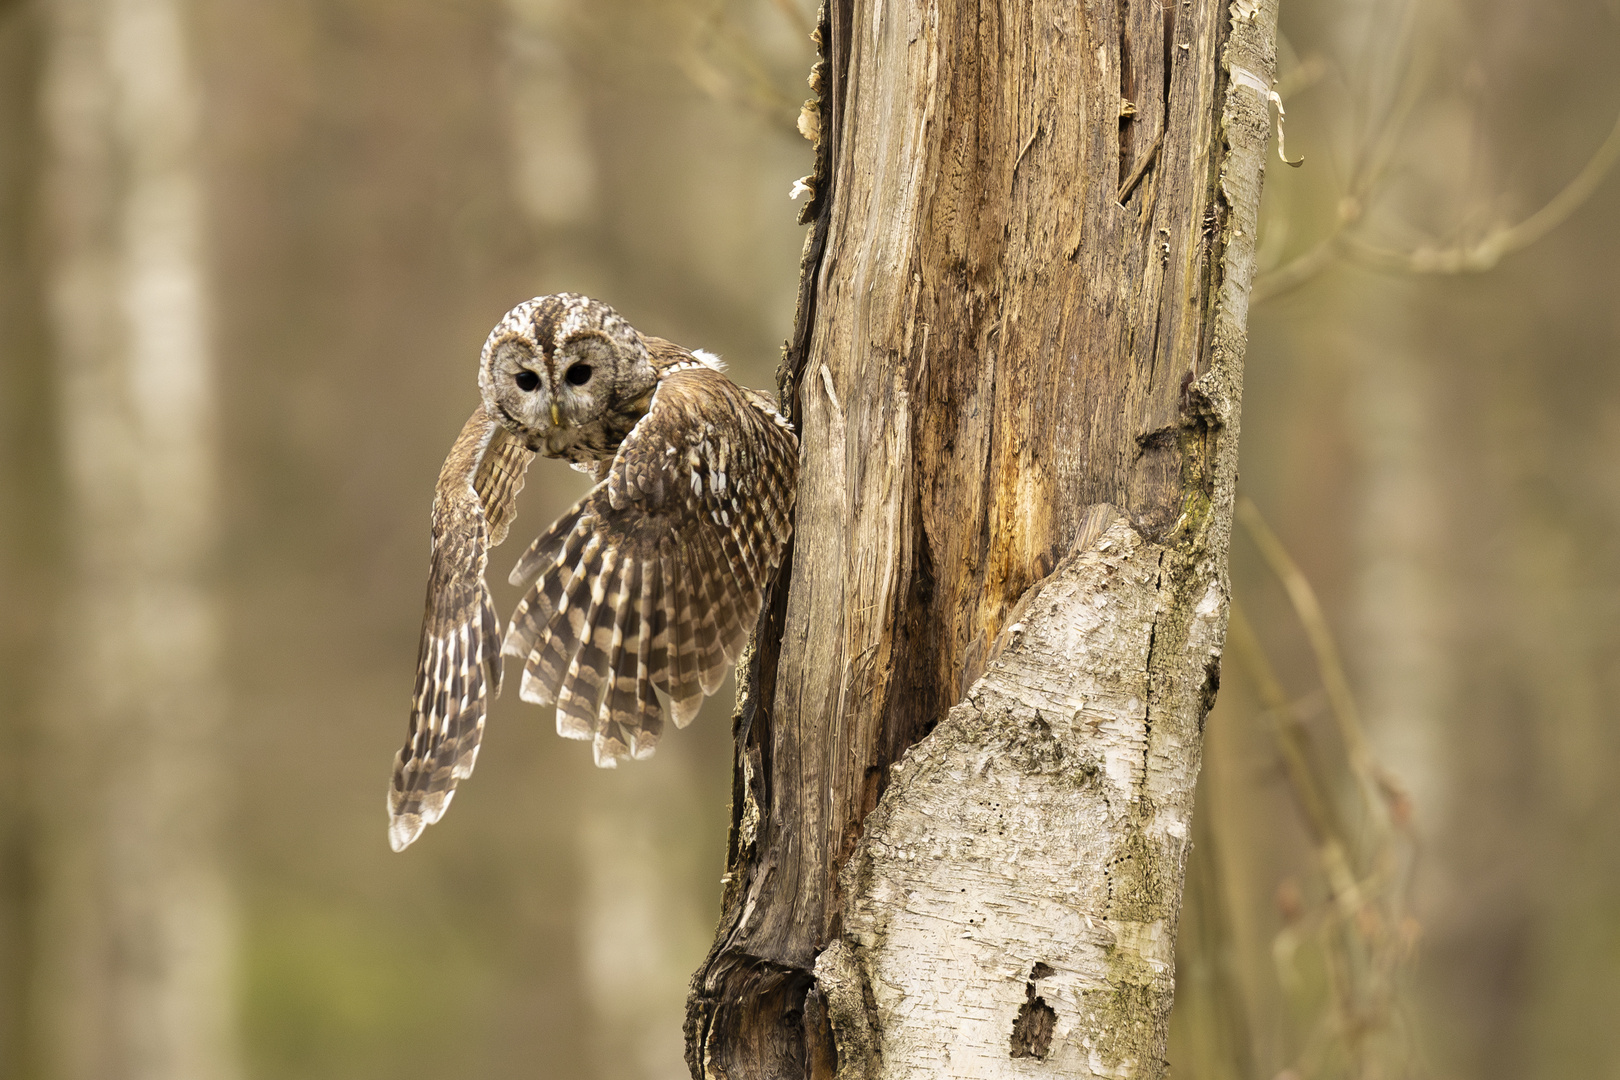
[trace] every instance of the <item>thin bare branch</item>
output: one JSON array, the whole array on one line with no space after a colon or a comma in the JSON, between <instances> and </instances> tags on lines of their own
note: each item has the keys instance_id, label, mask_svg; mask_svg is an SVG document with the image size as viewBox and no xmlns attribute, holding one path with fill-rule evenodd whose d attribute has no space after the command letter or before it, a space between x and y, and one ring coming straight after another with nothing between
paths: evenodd
<instances>
[{"instance_id":1,"label":"thin bare branch","mask_svg":"<svg viewBox=\"0 0 1620 1080\"><path fill-rule=\"evenodd\" d=\"M1227 650L1241 665L1253 683L1272 729L1288 779L1302 810L1309 833L1318 846L1342 838L1342 831L1316 778L1308 753L1308 737L1296 717L1283 687L1239 603L1235 599L1230 608Z\"/></svg>"},{"instance_id":2,"label":"thin bare branch","mask_svg":"<svg viewBox=\"0 0 1620 1080\"><path fill-rule=\"evenodd\" d=\"M1237 516L1252 537L1269 567L1283 585L1311 643L1325 691L1353 765L1358 768L1368 768L1370 759L1358 711L1350 691L1339 655L1318 600L1310 584L1250 499L1243 498L1238 501Z\"/></svg>"},{"instance_id":3,"label":"thin bare branch","mask_svg":"<svg viewBox=\"0 0 1620 1080\"><path fill-rule=\"evenodd\" d=\"M1331 232L1302 254L1274 269L1265 270L1258 274L1251 291L1251 302L1258 302L1284 294L1308 282L1333 263L1340 253L1340 241L1345 227L1342 221Z\"/></svg>"},{"instance_id":4,"label":"thin bare branch","mask_svg":"<svg viewBox=\"0 0 1620 1080\"><path fill-rule=\"evenodd\" d=\"M1474 243L1446 248L1420 248L1410 252L1381 248L1351 235L1346 249L1373 267L1383 270L1419 274L1452 274L1484 271L1493 268L1504 257L1536 243L1565 221L1591 196L1620 160L1620 115L1606 139L1579 173L1552 199L1522 222L1493 231Z\"/></svg>"},{"instance_id":5,"label":"thin bare branch","mask_svg":"<svg viewBox=\"0 0 1620 1080\"><path fill-rule=\"evenodd\" d=\"M1164 139L1163 124L1149 146L1142 154L1131 174L1121 186L1116 196L1116 203L1122 206L1125 200L1135 188L1155 159Z\"/></svg>"},{"instance_id":6,"label":"thin bare branch","mask_svg":"<svg viewBox=\"0 0 1620 1080\"><path fill-rule=\"evenodd\" d=\"M699 20L694 40L677 54L677 63L693 82L711 96L754 111L773 124L784 124L791 129L797 126L801 105L800 100L779 86L755 41L731 19L723 0ZM793 8L792 0L777 0L777 6L786 13Z\"/></svg>"},{"instance_id":7,"label":"thin bare branch","mask_svg":"<svg viewBox=\"0 0 1620 1080\"><path fill-rule=\"evenodd\" d=\"M1350 768L1360 782L1352 787L1376 824L1353 839L1338 821L1326 793L1338 786L1326 765L1310 752L1298 704L1290 699L1240 606L1233 603L1226 646L1253 684L1281 752L1285 771L1311 832L1326 902L1310 908L1299 888L1287 881L1278 896L1286 924L1273 940L1272 955L1280 985L1302 1011L1300 1041L1287 1076L1379 1078L1404 1074L1411 1047L1400 1005L1400 979L1412 957L1417 925L1407 913L1405 890L1410 878L1412 836L1403 827L1405 810L1382 784L1368 785L1364 775L1385 776L1359 736L1359 723L1332 637L1308 583L1250 503L1242 503L1238 513L1288 592L1312 642L1331 708L1355 725L1344 740L1347 761L1359 752L1367 757ZM1383 801L1391 800L1388 814L1377 813Z\"/></svg>"},{"instance_id":8,"label":"thin bare branch","mask_svg":"<svg viewBox=\"0 0 1620 1080\"><path fill-rule=\"evenodd\" d=\"M809 39L813 31L813 27L809 15L793 0L773 0L774 5L804 38Z\"/></svg>"},{"instance_id":9,"label":"thin bare branch","mask_svg":"<svg viewBox=\"0 0 1620 1080\"><path fill-rule=\"evenodd\" d=\"M1299 256L1278 267L1262 271L1255 281L1251 299L1258 301L1281 295L1307 282L1345 254L1378 271L1415 274L1456 274L1481 272L1494 268L1503 258L1533 245L1567 220L1592 195L1620 161L1620 116L1592 157L1558 194L1520 223L1493 230L1472 243L1401 250L1372 243L1363 238L1356 227L1364 218L1365 206L1390 163L1407 119L1421 95L1418 79L1408 77L1399 102L1352 167L1349 191L1342 197L1332 230Z\"/></svg>"}]
</instances>

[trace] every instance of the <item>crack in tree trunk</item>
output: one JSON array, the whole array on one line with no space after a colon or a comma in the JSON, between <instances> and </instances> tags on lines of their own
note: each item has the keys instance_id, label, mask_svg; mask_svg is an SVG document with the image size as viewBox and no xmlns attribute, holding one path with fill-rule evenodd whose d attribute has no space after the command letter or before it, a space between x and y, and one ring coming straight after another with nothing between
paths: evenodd
<instances>
[{"instance_id":1,"label":"crack in tree trunk","mask_svg":"<svg viewBox=\"0 0 1620 1080\"><path fill-rule=\"evenodd\" d=\"M1183 0L1172 19L1156 3L991 5L834 0L821 13L821 120L797 326L785 356L782 393L804 447L796 537L740 679L733 831L721 928L689 1001L688 1062L697 1077L1001 1076L1049 1066L1077 1075L1162 1076L1174 943L1203 720L1218 683L1247 298L1264 147L1276 4ZM1137 100L1123 108L1124 55ZM1144 173L1117 201L1134 164Z\"/></svg>"}]
</instances>

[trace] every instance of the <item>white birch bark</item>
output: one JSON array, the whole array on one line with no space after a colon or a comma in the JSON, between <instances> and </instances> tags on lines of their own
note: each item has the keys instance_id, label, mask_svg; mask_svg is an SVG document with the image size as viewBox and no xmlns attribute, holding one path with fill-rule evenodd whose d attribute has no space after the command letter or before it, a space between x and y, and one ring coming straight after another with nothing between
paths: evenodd
<instances>
[{"instance_id":1,"label":"white birch bark","mask_svg":"<svg viewBox=\"0 0 1620 1080\"><path fill-rule=\"evenodd\" d=\"M49 165L51 312L73 580L60 626L53 704L46 719L37 803L43 827L42 888L37 946L38 1043L44 1076L67 1079L227 1080L238 1073L233 1034L232 912L215 842L221 799L217 738L223 709L218 672L219 613L208 582L216 532L214 392L208 336L202 181L197 152L200 99L180 0L51 0L44 99Z\"/></svg>"},{"instance_id":2,"label":"white birch bark","mask_svg":"<svg viewBox=\"0 0 1620 1080\"><path fill-rule=\"evenodd\" d=\"M947 719L895 768L896 778L866 827L864 843L846 874L848 933L882 1033L880 1065L867 1076L1155 1075L1152 1007L1173 989L1174 933L1198 756L1198 728L1162 715L1167 705L1187 716L1197 703L1165 700L1149 709L1156 632L1179 607L1169 551L1143 540L1112 508L1100 507L1101 535L1070 558L1032 594L999 659ZM1181 653L1195 669L1218 663L1226 610L1224 583L1211 574L1190 614ZM837 978L826 952L817 973ZM1184 690L1204 693L1196 679Z\"/></svg>"}]
</instances>

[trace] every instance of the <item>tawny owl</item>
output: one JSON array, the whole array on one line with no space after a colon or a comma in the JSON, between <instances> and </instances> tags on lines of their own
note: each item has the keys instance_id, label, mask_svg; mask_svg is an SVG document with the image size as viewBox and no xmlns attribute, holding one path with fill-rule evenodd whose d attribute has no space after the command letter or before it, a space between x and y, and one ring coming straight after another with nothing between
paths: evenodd
<instances>
[{"instance_id":1,"label":"tawny owl","mask_svg":"<svg viewBox=\"0 0 1620 1080\"><path fill-rule=\"evenodd\" d=\"M440 473L432 510L431 564L408 739L396 757L389 800L391 847L402 851L449 808L456 784L473 771L489 699L500 692L502 653L524 661L519 695L526 701L555 705L558 734L591 741L598 766L650 754L662 728L661 695L678 727L691 721L704 697L716 691L752 628L791 529L798 446L790 427L764 395L740 388L720 373L717 358L639 333L606 305L575 293L535 298L513 309L495 326L484 347L478 373L482 402L462 429ZM514 585L534 579L503 637L485 580L488 550L504 540L528 464L535 454L566 459L598 480L595 486L530 546L510 575Z\"/></svg>"}]
</instances>

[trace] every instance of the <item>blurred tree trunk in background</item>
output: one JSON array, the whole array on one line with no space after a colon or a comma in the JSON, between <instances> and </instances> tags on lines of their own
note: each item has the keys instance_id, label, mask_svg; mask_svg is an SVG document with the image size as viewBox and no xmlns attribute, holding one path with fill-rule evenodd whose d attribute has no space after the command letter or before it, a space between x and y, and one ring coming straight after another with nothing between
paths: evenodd
<instances>
[{"instance_id":1,"label":"blurred tree trunk in background","mask_svg":"<svg viewBox=\"0 0 1620 1080\"><path fill-rule=\"evenodd\" d=\"M1273 59L1276 4L935 5L918 8L857 1L827 4L809 128L820 135L797 327L787 355L785 392L805 450L793 552L763 619L739 720L732 852L720 932L689 1003L688 1060L697 1077L902 1077L1021 1074L1032 1057L1063 1073L1163 1076L1175 933L1204 714L1215 692L1222 638L1245 323Z\"/></svg>"},{"instance_id":2,"label":"blurred tree trunk in background","mask_svg":"<svg viewBox=\"0 0 1620 1080\"><path fill-rule=\"evenodd\" d=\"M1620 666L1620 605L1611 575L1619 564L1620 444L1613 267L1616 177L1613 172L1567 224L1486 278L1375 283L1348 317L1404 323L1398 358L1412 391L1398 435L1369 425L1363 445L1368 509L1382 491L1405 495L1395 514L1421 524L1395 533L1396 559L1420 588L1406 635L1426 664L1424 673L1374 644L1391 621L1367 617L1389 597L1367 590L1362 608L1369 689L1385 699L1372 728L1394 764L1413 771L1415 801L1427 841L1418 904L1427 932L1419 1001L1431 1046L1460 1074L1491 1080L1617 1075L1620 1029L1611 1021L1620 1007L1620 861L1615 860L1620 736L1615 688ZM1463 207L1511 205L1511 222L1539 207L1579 171L1620 110L1615 5L1576 5L1554 12L1524 0L1487 0L1468 13L1431 14L1432 30L1458 41L1451 94L1474 107L1476 174L1465 180ZM1447 155L1423 152L1412 170L1438 189ZM1362 581L1377 587L1375 548L1390 542L1368 530ZM1367 333L1355 360L1376 370L1386 343Z\"/></svg>"},{"instance_id":3,"label":"blurred tree trunk in background","mask_svg":"<svg viewBox=\"0 0 1620 1080\"><path fill-rule=\"evenodd\" d=\"M45 6L44 128L48 154L45 246L69 569L74 584L64 599L35 764L38 892L34 898L33 1016L37 1075L55 1080L219 1080L236 1075L232 916L215 842L221 819L219 618L211 580L217 529L215 416L198 137L201 102L190 54L186 10L181 0L53 0Z\"/></svg>"},{"instance_id":4,"label":"blurred tree trunk in background","mask_svg":"<svg viewBox=\"0 0 1620 1080\"><path fill-rule=\"evenodd\" d=\"M1614 843L1620 803L1612 798L1620 725L1615 723L1616 591L1620 391L1613 312L1616 179L1612 168L1620 8L1485 0L1454 7L1392 0L1285 5L1290 146L1308 165L1273 187L1260 246L1274 256L1256 291L1280 297L1254 310L1244 491L1266 508L1320 593L1345 652L1373 751L1410 796L1414 857L1407 902L1423 945L1383 1010L1347 1016L1329 1011L1319 948L1331 903L1267 735L1280 715L1308 730L1330 771L1340 752L1326 701L1284 595L1248 544L1234 544L1235 589L1289 688L1283 709L1268 704L1240 665L1231 665L1206 748L1206 780L1215 790L1220 849L1249 1002L1258 1076L1289 1070L1309 1079L1373 1074L1345 1067L1347 1046L1382 1040L1364 1056L1381 1074L1508 1078L1614 1074L1620 921ZM1444 258L1539 218L1539 241L1497 264ZM1289 296L1273 284L1324 251L1329 271ZM1195 1080L1224 1072L1184 1052L1176 1067ZM1590 199L1545 214L1591 172Z\"/></svg>"},{"instance_id":5,"label":"blurred tree trunk in background","mask_svg":"<svg viewBox=\"0 0 1620 1080\"><path fill-rule=\"evenodd\" d=\"M713 912L700 907L688 877L701 875L706 900L716 872L712 856L691 867L692 851L658 834L681 823L669 820L671 801L695 781L700 768L724 769L724 745L705 745L702 757L684 740L661 747L657 769L579 776L571 822L577 914L573 921L578 970L575 980L585 1065L596 1080L678 1080L685 1076L681 1032L684 1011L681 991L713 928ZM625 278L638 269L612 231L623 228L623 204L604 180L602 163L623 152L622 139L606 140L602 117L628 80L618 66L645 61L634 52L592 58L607 71L580 72L577 50L585 12L617 32L656 33L658 13L644 4L580 0L501 0L506 13L502 77L511 199L535 237L534 252L550 262L546 276L559 289L590 290L605 274ZM699 305L681 301L674 274L649 282L651 294L690 318ZM718 717L709 716L701 727L717 744L726 738ZM621 287L610 295L611 302L629 310L639 299ZM642 102L633 123L653 125L660 119ZM550 476L539 479L551 491L567 490L568 478ZM724 303L721 291L707 289L704 305ZM564 751L568 767L577 769L585 763ZM739 172L748 165L728 158L727 169ZM636 153L649 154L650 146L632 139ZM782 217L789 212L784 198L775 207ZM525 282L534 293L547 287Z\"/></svg>"},{"instance_id":6,"label":"blurred tree trunk in background","mask_svg":"<svg viewBox=\"0 0 1620 1080\"><path fill-rule=\"evenodd\" d=\"M52 588L59 579L57 493L51 466L53 438L48 371L35 359L44 349L41 293L32 243L38 191L38 18L29 4L0 2L0 684L8 703L0 716L0 850L0 1076L25 1077L25 1011L32 886L29 839L33 817L28 779L39 693L44 688L37 674L50 659L47 626Z\"/></svg>"}]
</instances>

